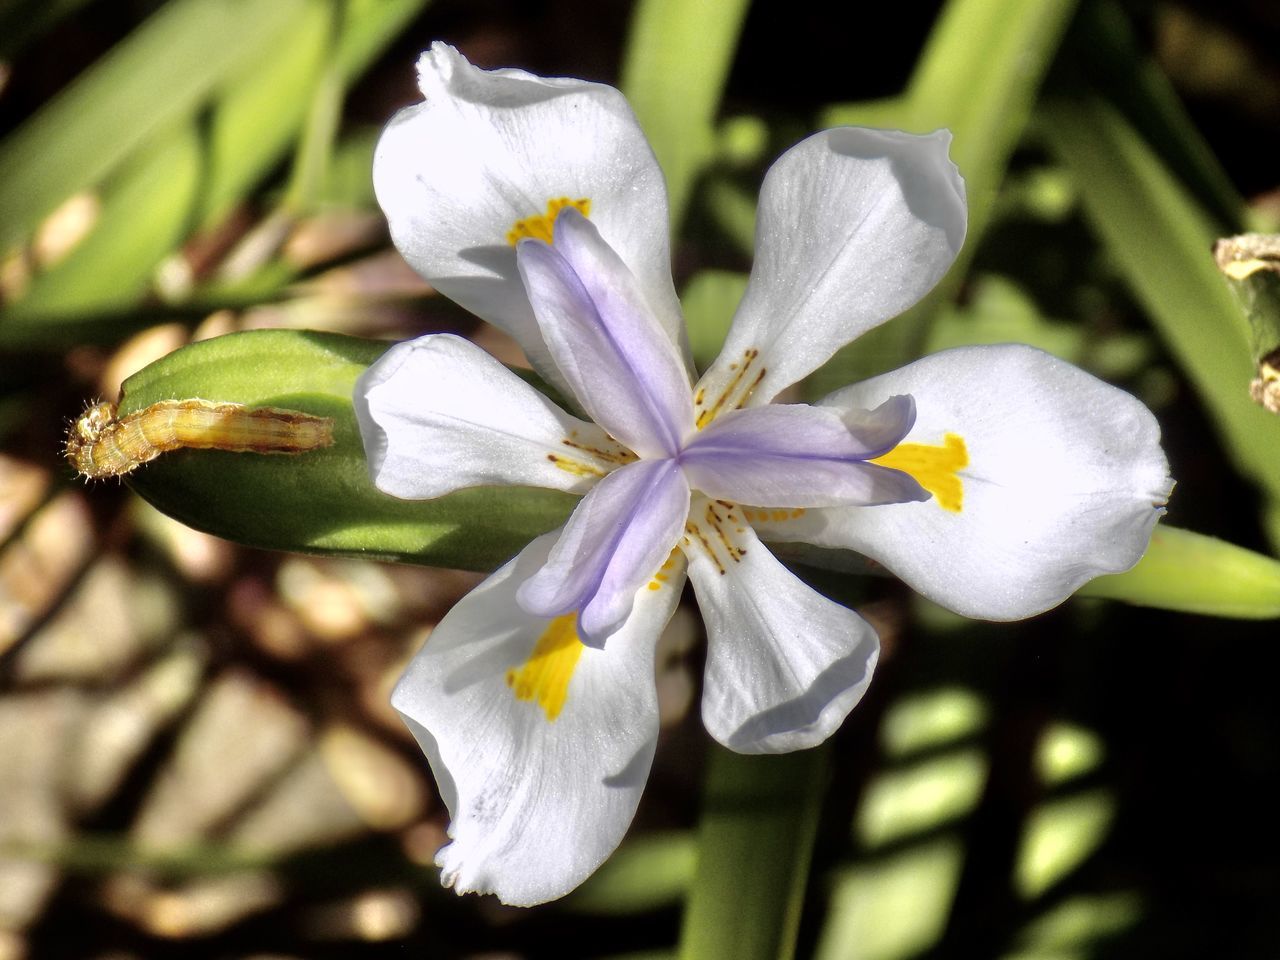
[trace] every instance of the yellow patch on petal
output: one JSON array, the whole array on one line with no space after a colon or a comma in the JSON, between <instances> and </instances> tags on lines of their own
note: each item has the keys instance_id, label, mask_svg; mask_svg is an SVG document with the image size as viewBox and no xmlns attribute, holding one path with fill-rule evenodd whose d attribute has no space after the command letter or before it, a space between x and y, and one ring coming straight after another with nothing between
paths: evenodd
<instances>
[{"instance_id":1,"label":"yellow patch on petal","mask_svg":"<svg viewBox=\"0 0 1280 960\"><path fill-rule=\"evenodd\" d=\"M521 239L530 238L541 240L549 244L553 239L554 224L560 212L570 206L589 218L592 201L587 198L572 199L562 197L549 200L545 214L535 215L516 221L506 235L506 239L509 245L515 246Z\"/></svg>"},{"instance_id":2,"label":"yellow patch on petal","mask_svg":"<svg viewBox=\"0 0 1280 960\"><path fill-rule=\"evenodd\" d=\"M557 617L550 621L526 662L518 669L512 668L507 671L506 681L517 699L523 701L535 701L544 711L549 722L556 719L567 701L569 684L584 647L576 632L576 613L571 613Z\"/></svg>"},{"instance_id":3,"label":"yellow patch on petal","mask_svg":"<svg viewBox=\"0 0 1280 960\"><path fill-rule=\"evenodd\" d=\"M950 512L961 513L963 504L963 482L958 472L970 463L964 438L954 433L947 433L941 445L909 443L900 444L888 453L869 462L908 473L923 487L931 493L939 506Z\"/></svg>"},{"instance_id":4,"label":"yellow patch on petal","mask_svg":"<svg viewBox=\"0 0 1280 960\"><path fill-rule=\"evenodd\" d=\"M678 547L673 549L666 560L648 584L648 590L656 591L669 584L672 572L678 561Z\"/></svg>"}]
</instances>

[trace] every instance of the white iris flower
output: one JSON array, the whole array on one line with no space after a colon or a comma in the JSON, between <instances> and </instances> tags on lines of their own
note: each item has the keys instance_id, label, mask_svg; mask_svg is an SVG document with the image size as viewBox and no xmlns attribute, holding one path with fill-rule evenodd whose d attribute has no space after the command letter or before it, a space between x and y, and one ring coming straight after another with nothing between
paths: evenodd
<instances>
[{"instance_id":1,"label":"white iris flower","mask_svg":"<svg viewBox=\"0 0 1280 960\"><path fill-rule=\"evenodd\" d=\"M865 693L878 654L877 634L858 614L818 594L781 564L761 540L857 550L942 605L976 618L1021 619L1056 605L1092 576L1128 569L1141 555L1171 487L1154 417L1132 397L1042 352L1016 345L954 349L835 393L814 406L770 402L852 339L915 304L950 268L967 229L963 179L946 155L950 137L843 128L815 134L786 152L766 175L760 198L754 271L720 357L695 385L669 265L668 212L662 173L623 96L603 84L474 68L452 48L437 43L418 63L425 102L399 112L382 136L375 159L374 182L398 249L443 294L513 335L541 375L578 403L593 423L566 412L466 340L438 334L395 346L361 378L354 397L373 477L379 489L401 498L434 498L469 486L515 484L586 494L564 527L535 541L462 600L437 626L398 684L392 700L425 750L452 816L451 841L438 856L445 884L526 905L562 896L593 872L625 835L648 774L658 731L654 647L689 577L705 620L708 648L701 717L713 738L739 752L784 752L816 745L829 736Z\"/></svg>"}]
</instances>

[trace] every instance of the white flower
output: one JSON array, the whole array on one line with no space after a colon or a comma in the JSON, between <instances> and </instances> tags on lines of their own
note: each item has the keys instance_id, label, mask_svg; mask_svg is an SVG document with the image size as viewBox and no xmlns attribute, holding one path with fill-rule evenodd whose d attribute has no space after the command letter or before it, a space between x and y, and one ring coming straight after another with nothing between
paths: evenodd
<instances>
[{"instance_id":1,"label":"white flower","mask_svg":"<svg viewBox=\"0 0 1280 960\"><path fill-rule=\"evenodd\" d=\"M711 736L738 752L782 752L815 745L831 734L864 693L878 654L876 634L856 613L814 592L774 558L760 539L849 548L878 561L923 594L968 616L1021 619L1056 605L1092 576L1129 568L1141 555L1171 487L1153 416L1133 398L1052 357L1021 345L953 349L831 395L815 407L769 403L853 338L916 303L950 267L966 231L963 182L946 156L950 137L843 128L818 133L790 149L770 170L761 189L754 271L721 355L695 386L669 267L666 194L660 170L623 97L605 85L474 68L450 47L437 43L418 63L425 102L398 113L380 139L374 185L400 252L445 295L514 335L538 370L595 421L571 416L467 341L439 334L395 346L361 378L354 397L373 477L380 490L403 498L434 498L473 485L522 484L587 494L564 527L537 540L460 602L438 625L397 686L392 700L425 750L452 816L451 842L438 854L445 884L526 905L562 896L593 872L623 838L646 780L657 734L653 648L689 577L709 636L701 715Z\"/></svg>"}]
</instances>

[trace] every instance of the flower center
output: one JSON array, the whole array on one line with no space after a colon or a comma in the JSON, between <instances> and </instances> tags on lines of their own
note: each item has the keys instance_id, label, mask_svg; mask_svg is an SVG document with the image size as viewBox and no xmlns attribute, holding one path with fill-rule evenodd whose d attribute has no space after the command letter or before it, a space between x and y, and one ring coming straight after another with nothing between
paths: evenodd
<instances>
[{"instance_id":1,"label":"flower center","mask_svg":"<svg viewBox=\"0 0 1280 960\"><path fill-rule=\"evenodd\" d=\"M576 632L576 613L568 613L552 619L536 643L530 656L521 667L508 669L505 680L518 701L535 701L542 708L549 723L557 718L567 700L569 684L584 647Z\"/></svg>"},{"instance_id":2,"label":"flower center","mask_svg":"<svg viewBox=\"0 0 1280 960\"><path fill-rule=\"evenodd\" d=\"M969 464L968 449L962 436L947 432L941 445L903 443L882 456L868 462L908 473L923 487L934 495L934 502L949 512L961 513L963 504L963 482L958 472Z\"/></svg>"},{"instance_id":3,"label":"flower center","mask_svg":"<svg viewBox=\"0 0 1280 960\"><path fill-rule=\"evenodd\" d=\"M566 197L561 197L548 200L546 214L538 214L516 221L506 235L506 242L513 247L522 239L531 238L551 244L553 240L554 226L556 219L562 210L572 207L589 218L592 202L587 198L572 200Z\"/></svg>"}]
</instances>

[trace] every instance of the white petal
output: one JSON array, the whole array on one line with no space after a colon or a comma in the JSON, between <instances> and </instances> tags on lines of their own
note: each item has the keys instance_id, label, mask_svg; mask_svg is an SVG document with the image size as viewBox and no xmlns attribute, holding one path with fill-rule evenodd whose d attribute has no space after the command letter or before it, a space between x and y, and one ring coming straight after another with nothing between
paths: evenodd
<instances>
[{"instance_id":1,"label":"white petal","mask_svg":"<svg viewBox=\"0 0 1280 960\"><path fill-rule=\"evenodd\" d=\"M816 509L793 521L762 525L762 536L854 549L878 561L923 595L963 615L996 620L1018 619L1054 607L1092 577L1129 569L1142 555L1172 487L1155 417L1135 398L1046 353L1021 345L967 347L946 351L831 395L822 404L839 407L872 405L890 395L910 392L916 399L917 421L904 443L941 447L949 441L957 453L962 445L967 464L958 470L959 509L947 509L945 494L926 502L857 509Z\"/></svg>"},{"instance_id":2,"label":"white petal","mask_svg":"<svg viewBox=\"0 0 1280 960\"><path fill-rule=\"evenodd\" d=\"M831 735L866 692L878 655L878 638L869 624L854 612L822 596L781 565L744 522L738 510L697 497L690 518L691 535L682 546L689 560L688 572L707 628L708 648L702 707L703 723L716 741L741 753L778 753L815 746Z\"/></svg>"},{"instance_id":3,"label":"white petal","mask_svg":"<svg viewBox=\"0 0 1280 960\"><path fill-rule=\"evenodd\" d=\"M838 349L871 328L903 312L926 294L948 270L963 242L967 219L963 181L946 154L951 137L946 130L925 136L858 128L839 128L815 134L789 150L771 167L762 186L757 223L756 250L750 281L720 356L700 382L700 412L766 402L825 362Z\"/></svg>"},{"instance_id":4,"label":"white petal","mask_svg":"<svg viewBox=\"0 0 1280 960\"><path fill-rule=\"evenodd\" d=\"M518 220L545 215L550 200L589 200L591 219L639 280L652 309L675 344L685 344L683 324L671 277L667 196L661 170L624 97L612 87L573 79L542 78L514 69L486 71L475 68L452 47L436 42L418 61L419 82L426 101L398 112L383 133L374 155L374 186L396 245L408 262L443 294L515 336L541 374L556 382L516 270L515 251L507 236Z\"/></svg>"},{"instance_id":5,"label":"white petal","mask_svg":"<svg viewBox=\"0 0 1280 960\"><path fill-rule=\"evenodd\" d=\"M618 845L632 819L651 764L658 727L653 648L679 597L684 574L677 570L658 589L641 591L630 619L602 650L577 646L577 662L558 661L569 673L567 688L556 688L554 671L522 674L549 622L524 615L515 603L515 587L543 563L555 537L549 534L537 540L465 598L436 626L398 684L391 700L425 751L452 817L450 843L437 854L444 884L462 892L494 893L508 904L531 905L560 897L585 880Z\"/></svg>"},{"instance_id":6,"label":"white petal","mask_svg":"<svg viewBox=\"0 0 1280 960\"><path fill-rule=\"evenodd\" d=\"M451 335L431 335L393 346L358 379L353 399L372 476L378 489L404 499L429 499L466 487L482 485L525 485L582 493L617 466L634 458L595 425L571 416L472 343Z\"/></svg>"}]
</instances>

